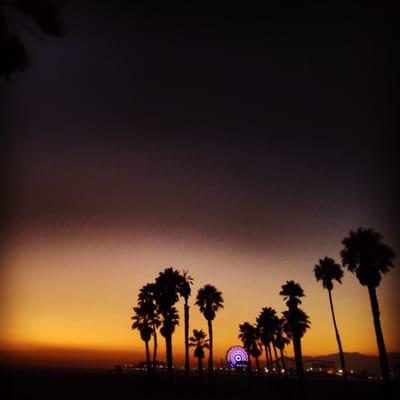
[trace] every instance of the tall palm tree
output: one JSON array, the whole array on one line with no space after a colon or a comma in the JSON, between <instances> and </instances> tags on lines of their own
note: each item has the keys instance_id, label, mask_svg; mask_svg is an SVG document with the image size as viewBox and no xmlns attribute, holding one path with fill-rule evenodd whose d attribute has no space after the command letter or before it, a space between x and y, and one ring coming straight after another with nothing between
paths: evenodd
<instances>
[{"instance_id":1,"label":"tall palm tree","mask_svg":"<svg viewBox=\"0 0 400 400\"><path fill-rule=\"evenodd\" d=\"M177 325L179 325L179 315L177 310L174 306L169 310L167 318L162 321L162 324L160 330L161 335L165 338L166 344L166 351L167 371L168 379L172 382L173 374L173 366L172 343L172 335L174 332Z\"/></svg>"},{"instance_id":2,"label":"tall palm tree","mask_svg":"<svg viewBox=\"0 0 400 400\"><path fill-rule=\"evenodd\" d=\"M213 335L212 322L216 316L216 312L221 308L223 308L223 301L222 293L218 291L216 287L210 284L206 284L203 288L199 289L196 300L196 305L199 306L200 311L204 316L208 324L209 346L209 381L212 382L213 372Z\"/></svg>"},{"instance_id":3,"label":"tall palm tree","mask_svg":"<svg viewBox=\"0 0 400 400\"><path fill-rule=\"evenodd\" d=\"M239 325L239 332L238 338L241 339L242 343L248 354L249 359L248 362L248 371L250 376L252 372L250 356L254 356L256 363L257 372L260 373L259 358L261 352L259 342L258 330L256 326L254 326L247 322L243 322L245 323Z\"/></svg>"},{"instance_id":4,"label":"tall palm tree","mask_svg":"<svg viewBox=\"0 0 400 400\"><path fill-rule=\"evenodd\" d=\"M149 342L151 338L152 332L152 327L147 317L147 312L140 307L133 307L134 315L132 318L133 320L132 329L137 330L140 332L141 339L145 342L146 362L146 368L148 373L150 373L151 369L150 357L149 346Z\"/></svg>"},{"instance_id":5,"label":"tall palm tree","mask_svg":"<svg viewBox=\"0 0 400 400\"><path fill-rule=\"evenodd\" d=\"M341 280L343 276L343 272L342 267L338 264L331 258L327 257L319 260L319 264L315 265L314 270L314 274L317 281L322 281L323 288L327 289L329 298L331 312L337 341L338 345L341 363L341 367L343 372L343 378L346 379L345 360L340 336L336 321L332 297L332 291L334 286L333 281L335 280L341 284Z\"/></svg>"},{"instance_id":6,"label":"tall palm tree","mask_svg":"<svg viewBox=\"0 0 400 400\"><path fill-rule=\"evenodd\" d=\"M285 331L288 335L293 341L293 346L295 355L296 365L296 373L298 377L303 377L304 371L302 362L301 341L301 337L298 333L301 331L295 328L292 332L286 328L291 327L291 322L295 322L295 317L300 316L297 312L299 304L301 304L300 297L304 297L304 292L299 283L295 283L294 281L287 281L287 283L283 285L280 294L284 299L288 307L288 311L283 312L285 318L284 327Z\"/></svg>"},{"instance_id":7,"label":"tall palm tree","mask_svg":"<svg viewBox=\"0 0 400 400\"><path fill-rule=\"evenodd\" d=\"M287 373L287 369L285 360L284 351L285 346L289 344L290 340L285 336L285 333L283 328L284 320L283 318L278 318L278 322L275 333L275 340L274 340L276 347L280 350L280 354L283 368L285 372L285 374Z\"/></svg>"},{"instance_id":8,"label":"tall palm tree","mask_svg":"<svg viewBox=\"0 0 400 400\"><path fill-rule=\"evenodd\" d=\"M189 376L190 371L189 354L189 310L190 308L188 303L191 292L191 286L193 283L193 279L188 273L188 271L183 271L181 275L182 279L180 285L178 286L178 290L179 294L183 297L184 301L184 325L185 347L185 375L187 381Z\"/></svg>"},{"instance_id":9,"label":"tall palm tree","mask_svg":"<svg viewBox=\"0 0 400 400\"><path fill-rule=\"evenodd\" d=\"M153 357L152 362L153 368L155 368L157 356L157 330L161 324L160 317L157 310L157 306L155 297L156 285L153 283L148 283L141 288L139 292L138 299L138 303L141 308L146 310L149 322L152 328L153 342Z\"/></svg>"},{"instance_id":10,"label":"tall palm tree","mask_svg":"<svg viewBox=\"0 0 400 400\"><path fill-rule=\"evenodd\" d=\"M273 344L274 333L276 325L276 312L273 308L269 307L263 307L259 315L256 320L261 342L264 346L266 355L267 366L270 371L272 370L272 362L271 343Z\"/></svg>"},{"instance_id":11,"label":"tall palm tree","mask_svg":"<svg viewBox=\"0 0 400 400\"><path fill-rule=\"evenodd\" d=\"M276 366L279 371L281 368L278 355L277 352L276 340L277 332L278 327L280 322L279 317L275 315L275 316L272 320L272 345L274 352Z\"/></svg>"},{"instance_id":12,"label":"tall palm tree","mask_svg":"<svg viewBox=\"0 0 400 400\"><path fill-rule=\"evenodd\" d=\"M260 341L258 340L256 340L256 341L252 347L250 352L251 356L255 359L256 364L257 374L260 375L261 373L259 358L262 353L262 345ZM257 329L255 328L256 329L256 333L257 333Z\"/></svg>"},{"instance_id":13,"label":"tall palm tree","mask_svg":"<svg viewBox=\"0 0 400 400\"><path fill-rule=\"evenodd\" d=\"M202 361L205 356L204 349L209 349L209 342L206 334L203 330L199 330L193 329L193 335L189 339L189 346L194 348L194 357L196 357L198 361L198 372L201 380L203 380L203 361Z\"/></svg>"},{"instance_id":14,"label":"tall palm tree","mask_svg":"<svg viewBox=\"0 0 400 400\"><path fill-rule=\"evenodd\" d=\"M304 292L300 285L301 284L295 283L292 279L291 281L287 281L287 283L283 285L282 284L282 289L279 294L283 297L286 302L286 305L290 308L295 308L302 303L300 299L300 297L304 297Z\"/></svg>"},{"instance_id":15,"label":"tall palm tree","mask_svg":"<svg viewBox=\"0 0 400 400\"><path fill-rule=\"evenodd\" d=\"M289 338L293 340L293 345L295 354L296 368L296 373L299 378L303 377L304 373L302 358L301 338L302 338L306 331L310 326L310 322L309 318L305 312L301 308L296 307L283 312L283 316L284 320L283 324L283 328L286 334Z\"/></svg>"},{"instance_id":16,"label":"tall palm tree","mask_svg":"<svg viewBox=\"0 0 400 400\"><path fill-rule=\"evenodd\" d=\"M342 263L348 270L356 275L361 285L367 286L369 294L379 353L379 357L383 381L386 387L390 385L390 373L389 366L380 319L380 312L376 289L379 285L383 274L387 273L394 265L395 253L391 248L382 242L383 238L381 234L371 229L358 228L357 231L350 231L349 236L342 241L344 247L341 252Z\"/></svg>"},{"instance_id":17,"label":"tall palm tree","mask_svg":"<svg viewBox=\"0 0 400 400\"><path fill-rule=\"evenodd\" d=\"M159 273L155 283L156 287L155 294L155 298L157 306L157 309L161 316L162 324L160 332L165 339L166 345L166 353L167 373L169 381L172 381L173 377L173 363L172 340L172 335L179 320L179 316L175 307L174 306L178 301L179 297L178 292L178 288L181 282L182 277L178 271L171 268L166 268L164 271Z\"/></svg>"}]
</instances>

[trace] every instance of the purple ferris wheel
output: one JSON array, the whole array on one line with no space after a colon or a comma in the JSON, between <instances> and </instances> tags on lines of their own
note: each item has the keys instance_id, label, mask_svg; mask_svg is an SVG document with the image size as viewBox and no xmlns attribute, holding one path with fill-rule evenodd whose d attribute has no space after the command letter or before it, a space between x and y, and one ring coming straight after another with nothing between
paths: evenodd
<instances>
[{"instance_id":1,"label":"purple ferris wheel","mask_svg":"<svg viewBox=\"0 0 400 400\"><path fill-rule=\"evenodd\" d=\"M239 346L233 346L228 349L226 357L229 364L232 368L245 367L247 367L248 363L248 355L246 351L243 347Z\"/></svg>"}]
</instances>

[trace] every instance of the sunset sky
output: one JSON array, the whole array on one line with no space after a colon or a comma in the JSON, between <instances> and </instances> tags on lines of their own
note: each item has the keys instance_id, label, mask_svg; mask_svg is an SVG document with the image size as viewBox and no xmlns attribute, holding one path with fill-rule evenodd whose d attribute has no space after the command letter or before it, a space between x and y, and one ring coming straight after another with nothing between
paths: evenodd
<instances>
[{"instance_id":1,"label":"sunset sky","mask_svg":"<svg viewBox=\"0 0 400 400\"><path fill-rule=\"evenodd\" d=\"M388 11L369 8L333 9L320 5L310 9L272 7L264 12L256 9L153 9L100 2L95 6L71 0L64 11L67 34L63 39L25 37L33 58L32 68L0 85L2 130L8 133L4 154L6 215L3 232L0 303L0 352L10 362L57 365L106 366L142 359L144 347L137 332L130 330L132 310L139 288L168 266L188 270L194 279L190 328L207 328L193 301L199 287L210 282L224 293L225 307L215 319L215 356L217 363L231 345L238 344L238 323L254 321L262 307L271 306L281 313L286 307L278 291L291 278L301 284L306 294L303 304L313 326L303 339L303 353L310 356L337 352L327 294L314 278L312 269L319 259L328 256L340 261L341 240L357 226L372 227L384 235L384 241L400 254L393 218L394 204L398 204L393 171L398 167L392 94L394 71L391 56L393 22ZM346 272L342 284L335 287L334 300L345 352L377 353L367 290L352 275ZM378 290L384 334L388 351L400 351L398 300L398 263L385 278ZM173 337L176 360L183 359L183 320ZM160 339L160 358L165 347ZM182 316L184 304L177 305Z\"/></svg>"}]
</instances>

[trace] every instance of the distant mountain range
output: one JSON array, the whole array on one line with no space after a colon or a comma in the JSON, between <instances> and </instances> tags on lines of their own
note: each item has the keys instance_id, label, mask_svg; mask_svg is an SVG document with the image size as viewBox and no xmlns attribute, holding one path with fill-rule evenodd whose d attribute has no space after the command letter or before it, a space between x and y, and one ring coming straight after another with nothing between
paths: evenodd
<instances>
[{"instance_id":1,"label":"distant mountain range","mask_svg":"<svg viewBox=\"0 0 400 400\"><path fill-rule=\"evenodd\" d=\"M364 370L371 375L379 375L380 373L379 359L378 356L365 355L357 352L353 352L351 353L345 353L346 369L351 370L352 368L355 372L360 373ZM336 368L340 368L340 364L339 353L323 355L313 357L307 356L303 356L303 361L319 360L326 361L330 361L335 363ZM393 353L388 353L389 364L392 371L395 372L396 368L395 367L397 364L397 372L398 370L398 366L400 363L400 353L396 352L391 352Z\"/></svg>"}]
</instances>

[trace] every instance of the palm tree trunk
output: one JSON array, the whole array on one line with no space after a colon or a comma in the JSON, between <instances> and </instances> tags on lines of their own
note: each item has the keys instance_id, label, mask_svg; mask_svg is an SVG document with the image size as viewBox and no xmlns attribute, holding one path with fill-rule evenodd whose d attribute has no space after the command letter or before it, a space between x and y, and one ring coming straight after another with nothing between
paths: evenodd
<instances>
[{"instance_id":1,"label":"palm tree trunk","mask_svg":"<svg viewBox=\"0 0 400 400\"><path fill-rule=\"evenodd\" d=\"M257 375L260 375L260 371L261 373L260 368L259 357L255 357L257 371Z\"/></svg>"},{"instance_id":2,"label":"palm tree trunk","mask_svg":"<svg viewBox=\"0 0 400 400\"><path fill-rule=\"evenodd\" d=\"M188 380L190 371L189 356L189 307L187 303L187 300L185 298L184 311L184 321L185 327L184 331L185 339L185 375L186 381Z\"/></svg>"},{"instance_id":3,"label":"palm tree trunk","mask_svg":"<svg viewBox=\"0 0 400 400\"><path fill-rule=\"evenodd\" d=\"M266 344L264 346L265 350L266 360L266 367L270 372L270 363L269 359L268 348Z\"/></svg>"},{"instance_id":4,"label":"palm tree trunk","mask_svg":"<svg viewBox=\"0 0 400 400\"><path fill-rule=\"evenodd\" d=\"M203 382L203 365L202 358L200 357L198 357L198 371L201 382Z\"/></svg>"},{"instance_id":5,"label":"palm tree trunk","mask_svg":"<svg viewBox=\"0 0 400 400\"><path fill-rule=\"evenodd\" d=\"M343 350L341 340L338 329L336 321L333 303L332 297L331 290L328 290L330 305L333 321L335 332L339 350L341 365L341 366L343 373L343 377L344 381L346 379L346 375L345 362Z\"/></svg>"},{"instance_id":6,"label":"palm tree trunk","mask_svg":"<svg viewBox=\"0 0 400 400\"><path fill-rule=\"evenodd\" d=\"M172 335L169 331L165 336L166 344L166 351L167 371L167 376L169 381L172 382L173 378L173 365L172 346Z\"/></svg>"},{"instance_id":7,"label":"palm tree trunk","mask_svg":"<svg viewBox=\"0 0 400 400\"><path fill-rule=\"evenodd\" d=\"M248 355L248 373L251 378L252 375L252 371L251 358L250 353L247 349L246 351Z\"/></svg>"},{"instance_id":8,"label":"palm tree trunk","mask_svg":"<svg viewBox=\"0 0 400 400\"><path fill-rule=\"evenodd\" d=\"M157 351L157 345L158 347L157 338L157 333L156 328L153 324L153 359L152 363L153 365L153 369L154 371L156 367Z\"/></svg>"},{"instance_id":9,"label":"palm tree trunk","mask_svg":"<svg viewBox=\"0 0 400 400\"><path fill-rule=\"evenodd\" d=\"M272 343L274 351L275 358L277 370L280 372L281 369L278 356L275 344L274 343L273 341Z\"/></svg>"},{"instance_id":10,"label":"palm tree trunk","mask_svg":"<svg viewBox=\"0 0 400 400\"><path fill-rule=\"evenodd\" d=\"M208 373L209 377L209 381L210 383L212 382L213 372L213 340L212 321L210 320L208 320L208 324L209 340L209 369Z\"/></svg>"},{"instance_id":11,"label":"palm tree trunk","mask_svg":"<svg viewBox=\"0 0 400 400\"><path fill-rule=\"evenodd\" d=\"M149 340L147 340L145 341L146 357L146 364L147 374L150 375L151 371L150 353L149 348Z\"/></svg>"},{"instance_id":12,"label":"palm tree trunk","mask_svg":"<svg viewBox=\"0 0 400 400\"><path fill-rule=\"evenodd\" d=\"M269 360L270 366L269 364L269 369L272 373L273 370L272 355L270 343L268 343L268 350L269 356Z\"/></svg>"},{"instance_id":13,"label":"palm tree trunk","mask_svg":"<svg viewBox=\"0 0 400 400\"><path fill-rule=\"evenodd\" d=\"M283 350L281 347L280 351L282 363L283 368L285 372L286 375L287 372L286 362L285 359Z\"/></svg>"},{"instance_id":14,"label":"palm tree trunk","mask_svg":"<svg viewBox=\"0 0 400 400\"><path fill-rule=\"evenodd\" d=\"M376 335L377 342L379 353L379 357L382 376L383 382L386 387L390 387L390 373L388 360L380 320L380 314L378 301L376 293L376 288L373 286L368 286L368 288L370 299L373 316L374 324Z\"/></svg>"},{"instance_id":15,"label":"palm tree trunk","mask_svg":"<svg viewBox=\"0 0 400 400\"><path fill-rule=\"evenodd\" d=\"M293 338L293 344L295 356L296 370L296 374L298 378L302 378L304 374L302 359L301 339L298 335L294 335Z\"/></svg>"}]
</instances>

